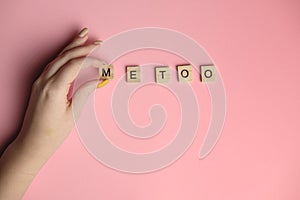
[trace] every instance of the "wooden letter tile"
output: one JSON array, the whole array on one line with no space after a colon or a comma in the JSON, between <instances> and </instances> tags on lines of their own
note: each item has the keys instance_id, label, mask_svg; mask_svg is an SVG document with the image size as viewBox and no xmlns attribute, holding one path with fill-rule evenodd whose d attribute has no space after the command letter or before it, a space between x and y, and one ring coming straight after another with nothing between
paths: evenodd
<instances>
[{"instance_id":1,"label":"wooden letter tile","mask_svg":"<svg viewBox=\"0 0 300 200\"><path fill-rule=\"evenodd\" d=\"M126 78L127 82L140 82L141 80L140 71L140 67L138 66L127 66L126 69L126 76L127 74Z\"/></svg>"},{"instance_id":2,"label":"wooden letter tile","mask_svg":"<svg viewBox=\"0 0 300 200\"><path fill-rule=\"evenodd\" d=\"M201 73L200 80L203 82L210 82L215 80L216 74L216 70L214 66L212 65L204 65L206 66L201 66Z\"/></svg>"},{"instance_id":3,"label":"wooden letter tile","mask_svg":"<svg viewBox=\"0 0 300 200\"><path fill-rule=\"evenodd\" d=\"M166 83L170 81L170 68L167 66L160 66L155 68L156 82L159 83Z\"/></svg>"},{"instance_id":4,"label":"wooden letter tile","mask_svg":"<svg viewBox=\"0 0 300 200\"><path fill-rule=\"evenodd\" d=\"M113 65L111 64L107 65L103 65L100 67L99 68L100 79L113 79L114 72Z\"/></svg>"},{"instance_id":5,"label":"wooden letter tile","mask_svg":"<svg viewBox=\"0 0 300 200\"><path fill-rule=\"evenodd\" d=\"M192 81L192 66L188 64L189 65L181 65L177 66L178 76L179 83L180 82Z\"/></svg>"}]
</instances>

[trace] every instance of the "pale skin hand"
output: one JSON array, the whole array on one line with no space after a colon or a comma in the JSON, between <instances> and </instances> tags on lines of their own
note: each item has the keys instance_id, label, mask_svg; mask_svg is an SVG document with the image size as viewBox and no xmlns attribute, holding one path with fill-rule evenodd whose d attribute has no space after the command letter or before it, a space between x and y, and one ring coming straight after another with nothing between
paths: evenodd
<instances>
[{"instance_id":1,"label":"pale skin hand","mask_svg":"<svg viewBox=\"0 0 300 200\"><path fill-rule=\"evenodd\" d=\"M72 129L74 124L72 109L72 100L68 100L67 96L72 82L74 81L80 70L81 65L88 54L92 52L96 47L100 45L100 40L90 44L86 44L88 37L87 29L83 29L73 41L50 63L47 66L39 78L35 81L23 124L21 131L16 139L5 151L0 160L0 199L10 200L21 199L33 179L41 168L58 147L59 147Z\"/></svg>"}]
</instances>

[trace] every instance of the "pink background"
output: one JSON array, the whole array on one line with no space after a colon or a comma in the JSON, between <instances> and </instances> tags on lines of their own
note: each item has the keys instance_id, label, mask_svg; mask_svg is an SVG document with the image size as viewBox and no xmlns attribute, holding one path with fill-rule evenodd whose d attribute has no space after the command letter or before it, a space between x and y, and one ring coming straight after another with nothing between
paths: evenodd
<instances>
[{"instance_id":1,"label":"pink background","mask_svg":"<svg viewBox=\"0 0 300 200\"><path fill-rule=\"evenodd\" d=\"M42 68L72 37L75 33L85 26L89 27L92 38L105 39L122 31L139 27L152 26L170 28L188 35L205 47L219 68L224 82L227 96L227 117L221 137L211 154L203 160L198 160L197 155L209 123L209 99L207 92L197 93L202 99L200 106L202 116L198 134L189 150L176 163L169 167L154 173L139 175L120 173L104 166L97 161L88 153L80 142L77 134L74 130L65 142L41 170L23 199L148 199L207 199L211 200L228 199L300 200L300 125L299 121L300 101L299 88L300 62L299 58L300 48L300 14L299 10L300 2L296 0L268 0L240 1L236 0L220 1L163 1L159 0L105 1L62 0L42 1L35 0L19 1L14 0L0 2L0 18L1 70L0 139L2 145L16 132L21 123L31 84ZM178 63L176 58L160 55L156 59L150 56L152 62L165 62L170 65ZM145 144L147 151L162 145L157 138L151 143ZM141 57L134 54L127 56L124 62L136 62ZM97 91L97 98L109 91L113 87L113 83L101 91ZM139 114L132 118L142 125L147 118L138 118ZM139 144L129 146L132 151L139 151ZM135 98L143 99L143 91ZM173 135L161 136L169 140ZM175 127L167 126L168 130L172 131ZM118 140L117 144L122 146L122 140ZM122 58L118 62L122 67ZM155 86L149 90L156 91ZM164 93L167 99L169 93Z\"/></svg>"}]
</instances>

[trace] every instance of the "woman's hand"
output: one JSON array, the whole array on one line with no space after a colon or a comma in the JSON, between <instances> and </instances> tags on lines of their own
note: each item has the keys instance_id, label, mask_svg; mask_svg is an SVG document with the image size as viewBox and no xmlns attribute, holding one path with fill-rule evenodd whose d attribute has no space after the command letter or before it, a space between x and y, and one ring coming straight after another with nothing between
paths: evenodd
<instances>
[{"instance_id":1,"label":"woman's hand","mask_svg":"<svg viewBox=\"0 0 300 200\"><path fill-rule=\"evenodd\" d=\"M87 55L97 47L101 41L97 41L91 44L85 45L88 38L87 29L83 29L77 37L50 63L46 67L44 71L38 79L34 82L30 101L19 139L25 146L28 142L30 146L35 145L35 148L40 148L39 145L43 146L46 145L50 146L56 149L63 141L71 130L74 122L73 117L71 103L72 105L72 100L67 98L72 83L78 74Z\"/></svg>"},{"instance_id":2,"label":"woman's hand","mask_svg":"<svg viewBox=\"0 0 300 200\"><path fill-rule=\"evenodd\" d=\"M88 31L85 27L74 39L52 62L48 64L43 72L40 76L34 83L29 103L21 131L19 135L16 139L7 149L2 156L0 162L0 199L20 199L35 176L43 165L69 134L74 124L72 109L72 99L68 99L68 94L72 84L79 72L84 61L89 53L102 43L98 40L91 44L85 44L88 38Z\"/></svg>"}]
</instances>

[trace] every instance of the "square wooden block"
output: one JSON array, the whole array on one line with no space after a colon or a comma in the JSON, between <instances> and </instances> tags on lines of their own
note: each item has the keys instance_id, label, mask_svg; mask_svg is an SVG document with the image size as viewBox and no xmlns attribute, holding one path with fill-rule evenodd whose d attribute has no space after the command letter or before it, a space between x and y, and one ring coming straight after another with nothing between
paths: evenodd
<instances>
[{"instance_id":1,"label":"square wooden block","mask_svg":"<svg viewBox=\"0 0 300 200\"><path fill-rule=\"evenodd\" d=\"M170 81L170 68L167 66L159 66L155 68L156 82L159 83L166 83Z\"/></svg>"},{"instance_id":2,"label":"square wooden block","mask_svg":"<svg viewBox=\"0 0 300 200\"><path fill-rule=\"evenodd\" d=\"M126 69L126 78L127 82L140 82L141 80L140 71L140 67L138 66L127 66Z\"/></svg>"},{"instance_id":3,"label":"square wooden block","mask_svg":"<svg viewBox=\"0 0 300 200\"><path fill-rule=\"evenodd\" d=\"M203 82L210 82L215 80L216 76L216 70L214 66L212 65L204 65L206 66L201 66L201 70L200 68L201 73L200 80Z\"/></svg>"},{"instance_id":4,"label":"square wooden block","mask_svg":"<svg viewBox=\"0 0 300 200\"><path fill-rule=\"evenodd\" d=\"M181 82L192 81L192 65L188 65L190 64L186 65L178 65L177 67L178 77L178 81Z\"/></svg>"},{"instance_id":5,"label":"square wooden block","mask_svg":"<svg viewBox=\"0 0 300 200\"><path fill-rule=\"evenodd\" d=\"M99 71L100 79L113 79L114 71L113 65L111 64L107 65L101 65L103 66L99 67Z\"/></svg>"}]
</instances>

